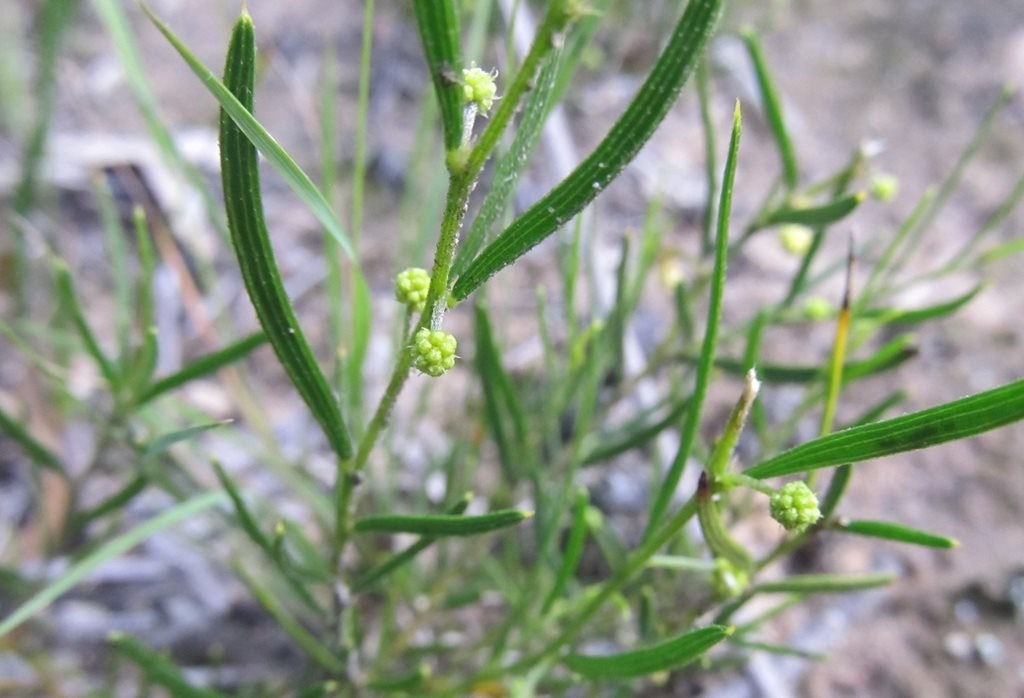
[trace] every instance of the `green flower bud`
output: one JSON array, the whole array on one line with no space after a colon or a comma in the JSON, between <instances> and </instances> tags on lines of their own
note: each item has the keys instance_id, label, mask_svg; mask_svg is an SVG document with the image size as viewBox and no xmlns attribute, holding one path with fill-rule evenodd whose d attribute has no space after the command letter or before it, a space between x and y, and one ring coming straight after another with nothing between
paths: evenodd
<instances>
[{"instance_id":1,"label":"green flower bud","mask_svg":"<svg viewBox=\"0 0 1024 698\"><path fill-rule=\"evenodd\" d=\"M811 246L813 239L813 231L807 226L796 224L788 224L780 227L778 233L781 244L786 251L794 255L804 255Z\"/></svg>"},{"instance_id":2,"label":"green flower bud","mask_svg":"<svg viewBox=\"0 0 1024 698\"><path fill-rule=\"evenodd\" d=\"M826 319L832 315L833 309L832 304L826 299L819 296L808 299L805 304L803 309L804 313L809 319L816 320L822 320Z\"/></svg>"},{"instance_id":3,"label":"green flower bud","mask_svg":"<svg viewBox=\"0 0 1024 698\"><path fill-rule=\"evenodd\" d=\"M498 74L496 68L489 73L476 66L475 62L467 69L463 69L463 86L465 101L477 104L481 114L486 114L491 108L496 97L497 90L495 79Z\"/></svg>"},{"instance_id":4,"label":"green flower bud","mask_svg":"<svg viewBox=\"0 0 1024 698\"><path fill-rule=\"evenodd\" d=\"M885 202L892 200L897 195L899 188L899 179L893 175L883 173L879 173L872 178L871 185L871 192L874 197L879 200Z\"/></svg>"},{"instance_id":5,"label":"green flower bud","mask_svg":"<svg viewBox=\"0 0 1024 698\"><path fill-rule=\"evenodd\" d=\"M805 482L799 480L787 483L773 493L770 498L770 512L772 517L782 525L785 529L800 532L817 522L821 517L817 497Z\"/></svg>"},{"instance_id":6,"label":"green flower bud","mask_svg":"<svg viewBox=\"0 0 1024 698\"><path fill-rule=\"evenodd\" d=\"M438 377L455 365L457 342L454 336L441 330L431 330L427 328L420 328L414 338L414 347L415 353L414 366L422 372L433 377Z\"/></svg>"},{"instance_id":7,"label":"green flower bud","mask_svg":"<svg viewBox=\"0 0 1024 698\"><path fill-rule=\"evenodd\" d=\"M716 595L720 598L731 598L737 596L744 591L749 584L750 580L749 572L724 557L716 557L714 563L714 568L711 575L711 583Z\"/></svg>"},{"instance_id":8,"label":"green flower bud","mask_svg":"<svg viewBox=\"0 0 1024 698\"><path fill-rule=\"evenodd\" d=\"M426 270L421 268L411 267L400 272L395 278L395 294L398 301L409 306L420 312L424 310L430 283L430 275Z\"/></svg>"}]
</instances>

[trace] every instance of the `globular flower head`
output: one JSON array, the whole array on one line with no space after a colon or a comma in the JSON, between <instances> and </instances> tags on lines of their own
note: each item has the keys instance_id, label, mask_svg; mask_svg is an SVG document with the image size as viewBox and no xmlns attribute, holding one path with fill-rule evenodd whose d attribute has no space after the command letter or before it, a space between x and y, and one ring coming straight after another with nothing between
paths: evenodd
<instances>
[{"instance_id":1,"label":"globular flower head","mask_svg":"<svg viewBox=\"0 0 1024 698\"><path fill-rule=\"evenodd\" d=\"M496 69L489 72L483 70L472 63L470 68L463 69L463 88L465 100L476 104L481 114L486 114L491 108L496 97L497 89L495 80L498 74Z\"/></svg>"},{"instance_id":2,"label":"globular flower head","mask_svg":"<svg viewBox=\"0 0 1024 698\"><path fill-rule=\"evenodd\" d=\"M414 347L415 353L414 366L422 372L433 377L438 377L454 366L456 356L457 342L452 334L439 330L431 330L427 328L421 328L416 333L414 340Z\"/></svg>"},{"instance_id":3,"label":"globular flower head","mask_svg":"<svg viewBox=\"0 0 1024 698\"><path fill-rule=\"evenodd\" d=\"M813 239L813 231L807 226L796 224L788 224L780 227L778 233L781 244L786 251L794 255L804 255L811 246Z\"/></svg>"},{"instance_id":4,"label":"globular flower head","mask_svg":"<svg viewBox=\"0 0 1024 698\"><path fill-rule=\"evenodd\" d=\"M823 320L829 318L833 312L833 306L828 300L820 296L816 296L807 300L803 309L805 315L812 320Z\"/></svg>"},{"instance_id":5,"label":"globular flower head","mask_svg":"<svg viewBox=\"0 0 1024 698\"><path fill-rule=\"evenodd\" d=\"M800 532L817 522L821 517L817 497L804 481L793 481L784 485L773 493L770 498L770 512L772 517L788 530Z\"/></svg>"},{"instance_id":6,"label":"globular flower head","mask_svg":"<svg viewBox=\"0 0 1024 698\"><path fill-rule=\"evenodd\" d=\"M871 185L871 193L877 199L884 202L891 201L898 194L899 188L899 179L891 174L879 173L872 178Z\"/></svg>"},{"instance_id":7,"label":"globular flower head","mask_svg":"<svg viewBox=\"0 0 1024 698\"><path fill-rule=\"evenodd\" d=\"M749 572L724 557L717 557L714 562L714 568L711 575L711 583L716 595L720 598L729 598L737 596L744 591L749 584L750 580Z\"/></svg>"},{"instance_id":8,"label":"globular flower head","mask_svg":"<svg viewBox=\"0 0 1024 698\"><path fill-rule=\"evenodd\" d=\"M430 274L423 268L411 267L400 272L395 278L395 290L396 298L402 303L410 306L420 312L424 309L430 283Z\"/></svg>"}]
</instances>

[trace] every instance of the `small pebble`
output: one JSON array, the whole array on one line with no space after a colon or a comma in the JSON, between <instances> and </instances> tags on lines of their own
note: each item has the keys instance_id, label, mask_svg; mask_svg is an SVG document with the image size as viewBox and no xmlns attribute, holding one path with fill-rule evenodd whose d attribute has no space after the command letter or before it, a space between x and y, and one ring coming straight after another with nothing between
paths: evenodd
<instances>
[{"instance_id":1,"label":"small pebble","mask_svg":"<svg viewBox=\"0 0 1024 698\"><path fill-rule=\"evenodd\" d=\"M954 603L953 610L954 615L960 623L968 624L975 623L979 619L980 613L976 604L972 601L966 599L962 599Z\"/></svg>"},{"instance_id":2,"label":"small pebble","mask_svg":"<svg viewBox=\"0 0 1024 698\"><path fill-rule=\"evenodd\" d=\"M1007 594L1014 607L1018 617L1024 616L1024 576L1017 576L1010 580Z\"/></svg>"},{"instance_id":3,"label":"small pebble","mask_svg":"<svg viewBox=\"0 0 1024 698\"><path fill-rule=\"evenodd\" d=\"M960 631L955 631L947 634L943 642L946 652L953 658L960 661L966 661L970 659L973 653L973 644L969 635Z\"/></svg>"},{"instance_id":4,"label":"small pebble","mask_svg":"<svg viewBox=\"0 0 1024 698\"><path fill-rule=\"evenodd\" d=\"M1002 642L994 635L990 633L981 633L976 636L974 643L977 653L983 663L990 667L995 667L1001 665L1005 658L1005 650Z\"/></svg>"}]
</instances>

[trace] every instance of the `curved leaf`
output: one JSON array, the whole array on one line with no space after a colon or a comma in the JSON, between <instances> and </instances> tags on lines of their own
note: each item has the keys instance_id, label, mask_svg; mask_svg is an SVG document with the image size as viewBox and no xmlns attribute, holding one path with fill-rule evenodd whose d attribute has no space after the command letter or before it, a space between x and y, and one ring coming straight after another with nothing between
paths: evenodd
<instances>
[{"instance_id":1,"label":"curved leaf","mask_svg":"<svg viewBox=\"0 0 1024 698\"><path fill-rule=\"evenodd\" d=\"M564 664L571 670L589 679L626 678L643 676L656 672L677 668L698 658L713 646L731 634L734 629L725 626L714 625L685 633L657 644L637 650L620 654L599 656L573 654L565 657Z\"/></svg>"},{"instance_id":2,"label":"curved leaf","mask_svg":"<svg viewBox=\"0 0 1024 698\"><path fill-rule=\"evenodd\" d=\"M810 226L826 225L837 222L851 213L863 202L866 196L862 191L840 197L819 206L803 207L796 208L788 206L784 206L768 213L764 220L756 222L755 227L760 228L784 224L796 224Z\"/></svg>"},{"instance_id":3,"label":"curved leaf","mask_svg":"<svg viewBox=\"0 0 1024 698\"><path fill-rule=\"evenodd\" d=\"M867 520L855 520L853 521L840 521L837 527L838 530L854 534L937 548L953 548L959 545L958 541L952 538L935 534L890 522Z\"/></svg>"},{"instance_id":4,"label":"curved leaf","mask_svg":"<svg viewBox=\"0 0 1024 698\"><path fill-rule=\"evenodd\" d=\"M761 479L797 473L830 466L857 462L888 455L922 448L975 435L1024 419L1024 379L994 389L941 405L885 421L853 427L802 444L744 471L749 476Z\"/></svg>"},{"instance_id":5,"label":"curved leaf","mask_svg":"<svg viewBox=\"0 0 1024 698\"><path fill-rule=\"evenodd\" d=\"M867 359L849 361L844 364L842 376L844 383L874 375L898 366L917 355L917 348L913 345L914 339L912 335L901 335L880 348L876 353ZM768 384L807 383L823 379L827 374L826 366L776 364L769 363L756 365L759 380ZM733 376L743 376L747 370L747 361L724 357L715 359L715 366ZM695 363L698 359L687 356L682 359L689 363Z\"/></svg>"},{"instance_id":6,"label":"curved leaf","mask_svg":"<svg viewBox=\"0 0 1024 698\"><path fill-rule=\"evenodd\" d=\"M680 445L668 471L657 490L645 532L646 539L655 532L675 493L699 430L699 421L714 362L725 286L729 244L729 224L733 189L742 125L741 109L738 100L734 112L731 136L721 189L716 230L715 252L706 325L693 392L682 429Z\"/></svg>"},{"instance_id":7,"label":"curved leaf","mask_svg":"<svg viewBox=\"0 0 1024 698\"><path fill-rule=\"evenodd\" d=\"M858 318L876 318L888 324L912 324L943 317L955 312L975 298L984 288L984 284L979 284L970 291L960 296L945 302L913 310L903 310L879 308L867 309L857 312Z\"/></svg>"},{"instance_id":8,"label":"curved leaf","mask_svg":"<svg viewBox=\"0 0 1024 698\"><path fill-rule=\"evenodd\" d=\"M267 341L266 335L261 331L252 334L227 346L199 357L178 371L154 382L144 389L141 394L136 400L136 404L142 404L195 379L208 375L240 359Z\"/></svg>"},{"instance_id":9,"label":"curved leaf","mask_svg":"<svg viewBox=\"0 0 1024 698\"><path fill-rule=\"evenodd\" d=\"M462 68L459 34L458 8L453 0L415 0L413 4L418 27L431 77L433 81L441 113L446 149L452 150L460 146L463 132L462 95L461 75L458 71Z\"/></svg>"},{"instance_id":10,"label":"curved leaf","mask_svg":"<svg viewBox=\"0 0 1024 698\"><path fill-rule=\"evenodd\" d=\"M791 576L777 581L760 583L755 586L753 591L764 593L797 593L801 594L818 593L839 593L863 590L885 586L895 581L895 575L884 573L860 574L859 575L829 574L808 574Z\"/></svg>"},{"instance_id":11,"label":"curved leaf","mask_svg":"<svg viewBox=\"0 0 1024 698\"><path fill-rule=\"evenodd\" d=\"M752 30L743 31L743 38L754 67L761 96L764 113L775 139L781 162L784 180L788 189L793 190L798 183L799 175L795 152L785 124L781 102L763 56L758 35Z\"/></svg>"},{"instance_id":12,"label":"curved leaf","mask_svg":"<svg viewBox=\"0 0 1024 698\"><path fill-rule=\"evenodd\" d=\"M489 532L516 525L524 520L533 516L532 512L517 510L502 510L476 516L465 516L449 514L416 516L412 515L383 515L369 516L356 521L355 530L361 532L410 533L431 536L466 536Z\"/></svg>"},{"instance_id":13,"label":"curved leaf","mask_svg":"<svg viewBox=\"0 0 1024 698\"><path fill-rule=\"evenodd\" d=\"M220 126L220 150L224 196L231 237L246 288L261 324L284 369L321 427L334 451L344 460L351 456L351 444L338 402L321 370L303 333L284 288L264 219L259 180L257 150L226 110L222 110ZM225 85L247 111L252 109L255 62L255 44L253 22L244 11L235 25L229 47L225 71Z\"/></svg>"},{"instance_id":14,"label":"curved leaf","mask_svg":"<svg viewBox=\"0 0 1024 698\"><path fill-rule=\"evenodd\" d=\"M148 680L165 688L178 698L226 698L226 694L207 688L198 687L189 682L182 670L168 657L145 646L134 638L121 632L113 632L108 639L113 649L139 666Z\"/></svg>"}]
</instances>

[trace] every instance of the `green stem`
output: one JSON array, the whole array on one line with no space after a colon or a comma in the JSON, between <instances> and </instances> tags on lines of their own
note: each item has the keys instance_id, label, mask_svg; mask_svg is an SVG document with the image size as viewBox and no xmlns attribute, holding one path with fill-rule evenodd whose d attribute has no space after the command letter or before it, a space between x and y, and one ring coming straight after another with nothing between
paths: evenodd
<instances>
[{"instance_id":1,"label":"green stem","mask_svg":"<svg viewBox=\"0 0 1024 698\"><path fill-rule=\"evenodd\" d=\"M335 496L336 520L333 559L337 569L349 537L354 489L382 430L386 426L413 364L414 354L407 337L403 343L385 391L360 440L354 458L340 464ZM445 307L442 297L447 291L447 282L459 231L474 182L466 176L452 175L450 182L448 196L435 256L430 286L424 310L415 329L428 326L435 327L440 324Z\"/></svg>"},{"instance_id":2,"label":"green stem","mask_svg":"<svg viewBox=\"0 0 1024 698\"><path fill-rule=\"evenodd\" d=\"M737 472L728 472L717 478L717 482L724 487L731 488L737 486L744 486L755 490L763 494L771 496L776 490L763 481Z\"/></svg>"}]
</instances>

